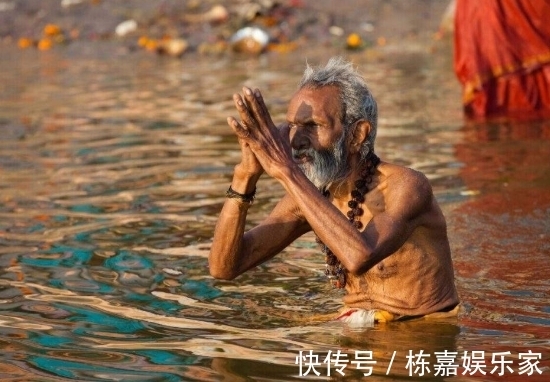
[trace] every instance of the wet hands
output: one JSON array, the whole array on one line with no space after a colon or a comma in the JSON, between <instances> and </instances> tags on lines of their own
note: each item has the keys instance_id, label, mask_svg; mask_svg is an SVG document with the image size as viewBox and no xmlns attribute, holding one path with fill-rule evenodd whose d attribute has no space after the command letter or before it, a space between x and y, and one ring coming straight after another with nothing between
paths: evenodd
<instances>
[{"instance_id":1,"label":"wet hands","mask_svg":"<svg viewBox=\"0 0 550 382\"><path fill-rule=\"evenodd\" d=\"M253 91L245 86L242 95L234 94L233 99L241 120L240 122L232 117L228 117L228 123L238 137L243 154L243 159L241 164L250 170L257 171L262 168L271 176L277 178L281 170L293 164L289 138L289 127L287 123L276 128L273 122L259 90Z\"/></svg>"}]
</instances>

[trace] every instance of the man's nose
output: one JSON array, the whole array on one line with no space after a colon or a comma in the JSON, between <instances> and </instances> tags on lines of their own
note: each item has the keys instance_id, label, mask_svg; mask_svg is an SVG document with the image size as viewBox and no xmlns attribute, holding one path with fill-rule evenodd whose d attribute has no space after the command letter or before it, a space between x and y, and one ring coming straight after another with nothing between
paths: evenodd
<instances>
[{"instance_id":1,"label":"man's nose","mask_svg":"<svg viewBox=\"0 0 550 382\"><path fill-rule=\"evenodd\" d=\"M290 137L291 147L295 150L301 150L308 149L310 146L310 142L309 138L298 129L290 132Z\"/></svg>"}]
</instances>

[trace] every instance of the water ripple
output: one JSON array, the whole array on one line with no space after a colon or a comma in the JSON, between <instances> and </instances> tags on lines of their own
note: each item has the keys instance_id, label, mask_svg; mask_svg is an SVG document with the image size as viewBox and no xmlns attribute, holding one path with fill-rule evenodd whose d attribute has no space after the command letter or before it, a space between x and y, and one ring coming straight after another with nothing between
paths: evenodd
<instances>
[{"instance_id":1,"label":"water ripple","mask_svg":"<svg viewBox=\"0 0 550 382\"><path fill-rule=\"evenodd\" d=\"M0 377L15 380L179 380L240 380L253 374L259 380L286 380L297 377L296 355L302 350L319 352L373 350L381 362L374 371L384 377L391 352L423 347L425 351L451 350L522 351L528 348L545 354L540 367L548 367L550 312L548 296L548 197L548 125L464 127L460 106L460 90L450 70L450 56L406 49L373 59L370 53L357 53L352 59L363 69L380 104L378 152L383 159L419 169L427 175L447 217L463 309L458 323L386 325L355 332L331 322L317 322L315 318L339 309L341 294L325 284L323 260L311 235L303 236L276 258L231 282L209 277L207 259L213 229L235 164L241 159L238 143L224 120L235 113L230 95L245 85L263 88L275 121L284 120L286 104L303 70L303 54L258 59L227 59L157 60L139 53L121 54L103 42L82 55L62 49L38 56L27 50L0 55L0 130L0 320ZM258 185L258 198L248 214L250 225L261 221L285 192L277 182L264 175ZM323 62L328 51L310 53L309 60ZM536 208L526 209L524 194L532 195ZM406 377L404 356L397 364ZM502 204L513 205L513 210L497 211Z\"/></svg>"}]
</instances>

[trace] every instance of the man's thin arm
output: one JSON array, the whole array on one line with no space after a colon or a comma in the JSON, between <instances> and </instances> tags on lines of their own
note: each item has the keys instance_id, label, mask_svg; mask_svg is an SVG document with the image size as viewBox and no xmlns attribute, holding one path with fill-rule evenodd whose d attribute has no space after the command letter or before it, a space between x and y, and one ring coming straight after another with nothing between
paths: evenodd
<instances>
[{"instance_id":1,"label":"man's thin arm","mask_svg":"<svg viewBox=\"0 0 550 382\"><path fill-rule=\"evenodd\" d=\"M301 212L318 237L330 248L346 269L355 274L358 265L373 252L364 236L351 225L345 215L327 200L304 175L300 170L289 171L279 180L300 208Z\"/></svg>"},{"instance_id":2,"label":"man's thin arm","mask_svg":"<svg viewBox=\"0 0 550 382\"><path fill-rule=\"evenodd\" d=\"M440 216L434 217L434 206L438 209L429 180L422 174L411 169L407 169L397 176L399 180L393 180L392 189L387 191L386 197L387 203L385 211L373 217L363 232L372 249L371 259L366 259L359 267L360 272L364 272L402 247L416 228L420 226L432 226L436 224L441 224Z\"/></svg>"},{"instance_id":3,"label":"man's thin arm","mask_svg":"<svg viewBox=\"0 0 550 382\"><path fill-rule=\"evenodd\" d=\"M285 196L277 205L269 216L256 227L245 233L246 217L249 206L233 199L227 200L223 207L216 227L209 257L210 274L216 278L225 279L232 279L252 268L268 260L277 254L310 229L305 220L298 217L289 197Z\"/></svg>"},{"instance_id":4,"label":"man's thin arm","mask_svg":"<svg viewBox=\"0 0 550 382\"><path fill-rule=\"evenodd\" d=\"M300 208L303 215L318 236L333 252L347 270L354 274L362 274L377 263L397 250L408 238L418 223L417 217L425 211L427 203L431 203L431 189L427 180L423 181L421 176L415 175L403 180L401 184L395 186L396 191L389 196L392 206L372 219L364 231L360 232L348 222L347 218L318 192L314 192L315 188L302 173L295 171L287 171L285 176L280 177L280 181ZM409 196L416 194L415 199Z\"/></svg>"},{"instance_id":5,"label":"man's thin arm","mask_svg":"<svg viewBox=\"0 0 550 382\"><path fill-rule=\"evenodd\" d=\"M236 258L240 250L242 243L242 238L245 228L247 212L250 204L234 199L227 199L220 213L216 227L209 257L209 261L210 273L217 278L233 278L239 263ZM258 177L252 176L241 170L239 166L236 166L235 171L231 185L231 188L237 192L244 194L254 192Z\"/></svg>"}]
</instances>

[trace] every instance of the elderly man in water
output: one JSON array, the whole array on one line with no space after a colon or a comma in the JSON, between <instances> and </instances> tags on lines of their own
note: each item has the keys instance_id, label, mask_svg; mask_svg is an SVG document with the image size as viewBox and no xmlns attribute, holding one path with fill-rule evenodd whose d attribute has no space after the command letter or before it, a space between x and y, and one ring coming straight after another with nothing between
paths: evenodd
<instances>
[{"instance_id":1,"label":"elderly man in water","mask_svg":"<svg viewBox=\"0 0 550 382\"><path fill-rule=\"evenodd\" d=\"M331 58L325 67L313 68L308 66L296 92L290 100L285 122L277 127L272 120L259 90L243 88L243 93L233 97L240 119L228 118L228 123L238 138L242 154L241 162L237 165L216 227L209 257L210 274L215 278L232 279L274 257L295 240L309 231L314 231L326 261L326 274L336 288L345 288L344 307L334 317L353 324L369 321L381 322L419 317L444 317L456 315L459 302L454 282L454 274L445 220L426 177L417 171L380 160L374 150L377 127L377 104L365 83L351 63L339 58ZM247 212L254 199L257 181L264 172L278 181L287 191L265 220L245 233Z\"/></svg>"}]
</instances>

